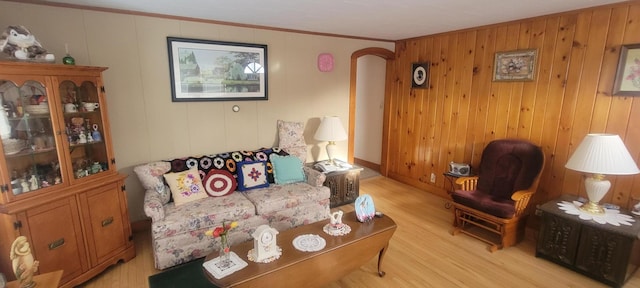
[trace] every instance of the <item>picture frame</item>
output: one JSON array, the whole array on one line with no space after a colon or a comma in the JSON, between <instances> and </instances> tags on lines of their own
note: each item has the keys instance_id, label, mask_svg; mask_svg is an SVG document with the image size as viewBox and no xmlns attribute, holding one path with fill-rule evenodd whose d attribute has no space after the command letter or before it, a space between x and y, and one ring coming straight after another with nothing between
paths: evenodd
<instances>
[{"instance_id":1,"label":"picture frame","mask_svg":"<svg viewBox=\"0 0 640 288\"><path fill-rule=\"evenodd\" d=\"M622 45L620 51L620 55L612 91L612 95L617 96L640 96L640 44L630 44L628 45Z\"/></svg>"},{"instance_id":2,"label":"picture frame","mask_svg":"<svg viewBox=\"0 0 640 288\"><path fill-rule=\"evenodd\" d=\"M167 42L169 62L172 102L201 101L221 101L268 100L268 85L267 45L194 39L174 37L167 37Z\"/></svg>"},{"instance_id":3,"label":"picture frame","mask_svg":"<svg viewBox=\"0 0 640 288\"><path fill-rule=\"evenodd\" d=\"M531 81L535 80L537 55L537 49L527 49L525 50L517 50L502 52L498 52L495 54L494 69L493 81Z\"/></svg>"},{"instance_id":4,"label":"picture frame","mask_svg":"<svg viewBox=\"0 0 640 288\"><path fill-rule=\"evenodd\" d=\"M429 80L429 66L430 66L428 62L421 63L412 63L412 73L411 78L412 88L416 88L420 89L421 88L423 89L428 87L429 83L428 78Z\"/></svg>"}]
</instances>

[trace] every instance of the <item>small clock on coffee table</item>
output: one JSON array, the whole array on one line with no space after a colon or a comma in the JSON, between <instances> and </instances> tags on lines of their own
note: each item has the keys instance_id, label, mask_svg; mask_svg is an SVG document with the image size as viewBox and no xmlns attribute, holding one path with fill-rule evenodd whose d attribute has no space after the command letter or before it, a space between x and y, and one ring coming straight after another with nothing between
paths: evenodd
<instances>
[{"instance_id":1,"label":"small clock on coffee table","mask_svg":"<svg viewBox=\"0 0 640 288\"><path fill-rule=\"evenodd\" d=\"M254 238L254 249L250 251L252 257L250 257L252 261L256 262L265 263L274 258L277 259L281 253L279 248L276 244L276 236L279 232L275 229L267 225L260 225L251 236Z\"/></svg>"}]
</instances>

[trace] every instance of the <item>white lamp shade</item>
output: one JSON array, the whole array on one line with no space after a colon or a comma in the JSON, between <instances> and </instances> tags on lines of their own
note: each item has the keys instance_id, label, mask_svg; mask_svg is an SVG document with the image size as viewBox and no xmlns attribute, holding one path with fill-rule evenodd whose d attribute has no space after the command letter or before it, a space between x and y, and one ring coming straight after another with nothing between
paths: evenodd
<instances>
[{"instance_id":1,"label":"white lamp shade","mask_svg":"<svg viewBox=\"0 0 640 288\"><path fill-rule=\"evenodd\" d=\"M320 125L317 130L313 138L320 141L341 141L347 139L347 135L338 116L325 116L322 120Z\"/></svg>"},{"instance_id":2,"label":"white lamp shade","mask_svg":"<svg viewBox=\"0 0 640 288\"><path fill-rule=\"evenodd\" d=\"M640 173L638 167L619 136L611 134L588 134L578 146L564 167L569 169L581 172L596 174L611 175L630 175Z\"/></svg>"}]
</instances>

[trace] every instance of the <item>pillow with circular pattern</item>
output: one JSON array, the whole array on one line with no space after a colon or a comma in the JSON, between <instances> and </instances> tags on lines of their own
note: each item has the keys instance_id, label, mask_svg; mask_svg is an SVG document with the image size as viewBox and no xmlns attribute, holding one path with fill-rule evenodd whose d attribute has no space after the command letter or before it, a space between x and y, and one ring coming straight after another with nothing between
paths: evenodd
<instances>
[{"instance_id":1,"label":"pillow with circular pattern","mask_svg":"<svg viewBox=\"0 0 640 288\"><path fill-rule=\"evenodd\" d=\"M202 182L206 192L209 196L216 197L224 196L232 193L236 190L237 186L237 181L230 172L225 170L211 169L208 173L204 178Z\"/></svg>"}]
</instances>

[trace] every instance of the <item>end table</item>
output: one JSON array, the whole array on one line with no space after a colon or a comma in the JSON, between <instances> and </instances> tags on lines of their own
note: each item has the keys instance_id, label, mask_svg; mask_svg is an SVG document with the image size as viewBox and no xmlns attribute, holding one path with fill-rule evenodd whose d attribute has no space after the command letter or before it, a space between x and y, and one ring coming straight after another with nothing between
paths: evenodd
<instances>
[{"instance_id":1,"label":"end table","mask_svg":"<svg viewBox=\"0 0 640 288\"><path fill-rule=\"evenodd\" d=\"M326 173L325 172L326 178L323 185L329 188L331 192L330 201L330 208L332 208L346 204L353 203L359 195L359 182L360 172L364 169L353 166L352 168L341 168L340 170Z\"/></svg>"},{"instance_id":2,"label":"end table","mask_svg":"<svg viewBox=\"0 0 640 288\"><path fill-rule=\"evenodd\" d=\"M559 199L548 202L538 208L536 215L541 216L541 225L536 250L536 256L546 259L606 284L616 287L621 287L624 283L635 271L638 267L632 262L632 257L638 253L640 246L638 238L640 234L640 217L634 217L634 221L631 226L625 225L616 226L609 224L600 224L592 220L582 220L578 216L567 214L557 206L560 201L570 201L578 200L576 196L564 195ZM619 210L621 214L632 215L629 211Z\"/></svg>"},{"instance_id":3,"label":"end table","mask_svg":"<svg viewBox=\"0 0 640 288\"><path fill-rule=\"evenodd\" d=\"M443 175L446 180L447 180L449 188L448 190L445 183L445 190L448 195L450 195L456 190L456 186L455 182L458 178L463 177L471 177L478 176L475 174L470 174L466 176L464 175L460 175L449 172L444 172ZM451 201L447 200L444 205L446 209L450 209L452 205Z\"/></svg>"}]
</instances>

